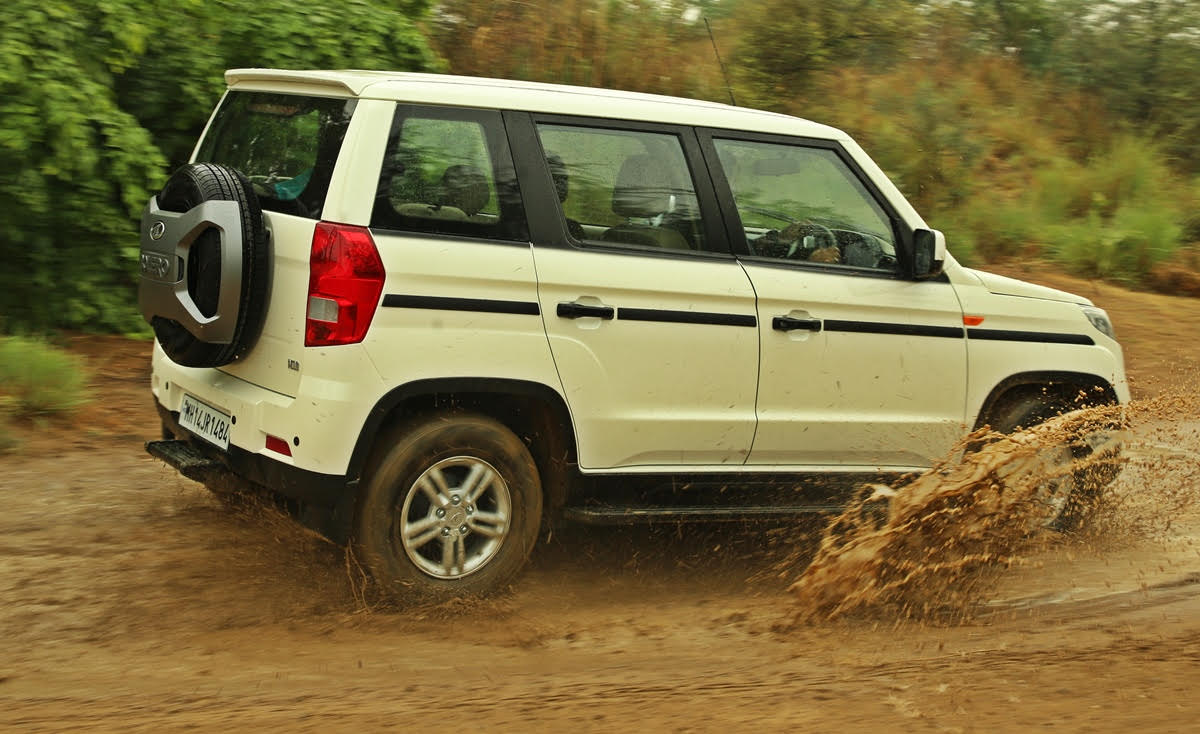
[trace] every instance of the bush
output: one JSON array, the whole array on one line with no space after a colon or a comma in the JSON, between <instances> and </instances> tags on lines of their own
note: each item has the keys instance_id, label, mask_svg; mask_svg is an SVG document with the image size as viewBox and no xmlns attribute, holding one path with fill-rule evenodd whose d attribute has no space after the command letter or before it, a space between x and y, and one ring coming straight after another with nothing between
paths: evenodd
<instances>
[{"instance_id":1,"label":"bush","mask_svg":"<svg viewBox=\"0 0 1200 734\"><path fill-rule=\"evenodd\" d=\"M0 420L8 414L24 417L33 417L69 413L88 400L86 388L87 374L79 358L38 339L19 337L0 337ZM0 428L0 444L4 441L3 428Z\"/></svg>"},{"instance_id":2,"label":"bush","mask_svg":"<svg viewBox=\"0 0 1200 734\"><path fill-rule=\"evenodd\" d=\"M965 65L907 63L883 73L848 67L827 76L822 94L790 104L790 112L828 120L849 130L878 161L931 226L944 230L954 255L963 263L1047 255L1075 272L1131 284L1155 284L1152 273L1184 244L1200 235L1200 216L1196 212L1200 189L1173 170L1161 146L1141 131L1118 132L1118 122L1107 118L1086 97L1063 93L1051 80L1035 77L1009 59L980 57Z\"/></svg>"},{"instance_id":3,"label":"bush","mask_svg":"<svg viewBox=\"0 0 1200 734\"><path fill-rule=\"evenodd\" d=\"M1084 163L1061 160L1037 174L1034 185L1027 196L1029 207L1038 209L1043 231L1039 238L1046 251L1076 272L1134 284L1144 282L1157 264L1172 257L1182 244L1186 224L1187 196L1153 142L1131 135L1118 136L1110 147Z\"/></svg>"},{"instance_id":4,"label":"bush","mask_svg":"<svg viewBox=\"0 0 1200 734\"><path fill-rule=\"evenodd\" d=\"M123 332L145 330L136 307L139 244L137 220L150 195L189 154L224 86L222 72L228 67L438 69L439 65L416 22L427 10L428 0L351 0L324 8L277 0L165 3L133 0L78 3L61 0L10 0L0 5L0 217L0 311L9 326L34 332L60 328Z\"/></svg>"}]
</instances>

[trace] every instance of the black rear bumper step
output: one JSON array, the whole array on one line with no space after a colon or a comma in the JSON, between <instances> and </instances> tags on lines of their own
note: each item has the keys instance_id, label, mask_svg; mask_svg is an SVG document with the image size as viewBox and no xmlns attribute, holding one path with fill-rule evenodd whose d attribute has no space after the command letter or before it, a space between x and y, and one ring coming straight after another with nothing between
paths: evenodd
<instances>
[{"instance_id":1,"label":"black rear bumper step","mask_svg":"<svg viewBox=\"0 0 1200 734\"><path fill-rule=\"evenodd\" d=\"M230 471L223 463L206 455L197 449L191 442L184 440L159 440L147 442L145 446L147 452L176 469L185 477L200 482L205 482L220 476L229 475Z\"/></svg>"},{"instance_id":2,"label":"black rear bumper step","mask_svg":"<svg viewBox=\"0 0 1200 734\"><path fill-rule=\"evenodd\" d=\"M839 513L844 509L844 505L828 504L781 506L606 506L601 505L568 507L563 509L565 519L587 525L619 525L700 522L731 522L775 520L793 518L803 515Z\"/></svg>"}]
</instances>

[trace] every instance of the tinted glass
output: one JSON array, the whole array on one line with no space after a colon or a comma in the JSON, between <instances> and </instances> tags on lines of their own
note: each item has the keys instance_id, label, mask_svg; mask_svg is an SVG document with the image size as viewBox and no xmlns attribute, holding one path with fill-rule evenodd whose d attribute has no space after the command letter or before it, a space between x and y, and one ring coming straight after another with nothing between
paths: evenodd
<instances>
[{"instance_id":1,"label":"tinted glass","mask_svg":"<svg viewBox=\"0 0 1200 734\"><path fill-rule=\"evenodd\" d=\"M520 195L500 116L498 112L445 109L398 105L387 147L372 216L372 226L377 228L522 241L529 240Z\"/></svg>"},{"instance_id":2,"label":"tinted glass","mask_svg":"<svg viewBox=\"0 0 1200 734\"><path fill-rule=\"evenodd\" d=\"M832 150L780 144L724 139L715 139L715 145L733 194L751 254L763 257L884 270L895 270L895 239L890 219L846 163Z\"/></svg>"},{"instance_id":3,"label":"tinted glass","mask_svg":"<svg viewBox=\"0 0 1200 734\"><path fill-rule=\"evenodd\" d=\"M198 152L197 161L219 163L239 170L249 179L264 209L316 219L320 218L332 173L355 105L353 100L253 92L229 92L225 98Z\"/></svg>"},{"instance_id":4,"label":"tinted glass","mask_svg":"<svg viewBox=\"0 0 1200 734\"><path fill-rule=\"evenodd\" d=\"M565 225L574 239L640 247L680 250L704 250L703 231L695 189L679 137L670 134L539 123L538 131L560 202Z\"/></svg>"}]
</instances>

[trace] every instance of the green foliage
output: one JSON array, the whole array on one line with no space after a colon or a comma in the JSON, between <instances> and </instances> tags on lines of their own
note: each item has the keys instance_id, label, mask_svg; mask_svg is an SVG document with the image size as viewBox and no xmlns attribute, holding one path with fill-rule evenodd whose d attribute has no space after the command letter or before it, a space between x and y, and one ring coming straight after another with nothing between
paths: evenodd
<instances>
[{"instance_id":1,"label":"green foliage","mask_svg":"<svg viewBox=\"0 0 1200 734\"><path fill-rule=\"evenodd\" d=\"M5 120L0 140L0 195L6 203L0 210L0 254L5 264L0 295L0 310L12 324L45 327L55 323L125 330L134 323L128 309L137 239L131 222L160 176L165 163L144 128L117 104L110 87L111 67L126 63L138 34L116 34L124 20L113 16L110 5L82 8L17 0L0 12L0 118Z\"/></svg>"},{"instance_id":2,"label":"green foliage","mask_svg":"<svg viewBox=\"0 0 1200 734\"><path fill-rule=\"evenodd\" d=\"M1097 131L1097 118L1103 115L1086 96L1064 94L1056 83L1035 77L1012 60L978 56L969 66L904 64L886 73L849 69L825 77L814 96L821 104L792 102L803 115L833 120L851 130L933 226L945 230L955 256L966 261L1021 257L1044 252L1079 273L1133 283L1142 282L1160 262L1170 258L1185 241L1196 196L1171 167L1160 146L1139 132L1114 133L1112 121Z\"/></svg>"},{"instance_id":3,"label":"green foliage","mask_svg":"<svg viewBox=\"0 0 1200 734\"><path fill-rule=\"evenodd\" d=\"M529 2L482 2L478 0L442 0L434 16L433 37L454 73L572 84L702 98L729 100L702 16L719 21L742 5L720 0L536 0ZM717 31L718 41L725 50L724 40Z\"/></svg>"},{"instance_id":4,"label":"green foliage","mask_svg":"<svg viewBox=\"0 0 1200 734\"><path fill-rule=\"evenodd\" d=\"M138 244L136 221L143 206L172 168L185 161L223 86L222 70L236 66L429 69L439 65L410 16L426 10L426 0L395 3L349 0L332 9L273 0L183 0L170 4L133 0L107 0L101 3L69 3L62 0L9 0L0 9L0 195L6 204L0 210L0 311L6 319L3 328L39 330L60 327L129 332L145 329L133 305Z\"/></svg>"},{"instance_id":5,"label":"green foliage","mask_svg":"<svg viewBox=\"0 0 1200 734\"><path fill-rule=\"evenodd\" d=\"M19 337L0 337L0 413L9 413L25 417L64 414L73 411L88 400L86 388L87 377L85 369L78 358L39 339Z\"/></svg>"},{"instance_id":6,"label":"green foliage","mask_svg":"<svg viewBox=\"0 0 1200 734\"><path fill-rule=\"evenodd\" d=\"M1064 18L1053 56L1045 67L1061 78L1102 98L1110 114L1136 122L1140 129L1156 138L1179 165L1192 172L1200 171L1200 29L1200 4L1192 0L1058 0L1053 7Z\"/></svg>"},{"instance_id":7,"label":"green foliage","mask_svg":"<svg viewBox=\"0 0 1200 734\"><path fill-rule=\"evenodd\" d=\"M1038 180L1032 194L1045 224L1045 249L1081 274L1136 283L1149 274L1156 265L1172 256L1180 247L1184 230L1186 203L1180 192L1172 190L1170 172L1158 150L1146 140L1124 135L1109 150L1083 165L1062 164L1048 169Z\"/></svg>"},{"instance_id":8,"label":"green foliage","mask_svg":"<svg viewBox=\"0 0 1200 734\"><path fill-rule=\"evenodd\" d=\"M908 0L860 0L850 3L832 3L825 0L765 0L760 2L742 4L746 31L734 57L740 76L756 106L775 107L782 101L810 91L813 79L819 73L850 65L882 66L896 59L914 39L912 30L922 24L919 3Z\"/></svg>"}]
</instances>

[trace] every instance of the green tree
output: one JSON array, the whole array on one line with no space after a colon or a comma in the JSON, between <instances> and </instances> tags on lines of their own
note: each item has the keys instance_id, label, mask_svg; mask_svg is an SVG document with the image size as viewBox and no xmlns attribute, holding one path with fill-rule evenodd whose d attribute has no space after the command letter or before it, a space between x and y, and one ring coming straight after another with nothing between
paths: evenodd
<instances>
[{"instance_id":1,"label":"green tree","mask_svg":"<svg viewBox=\"0 0 1200 734\"><path fill-rule=\"evenodd\" d=\"M1060 0L1057 9L1068 17L1068 31L1060 41L1051 70L1070 82L1102 97L1111 111L1128 119L1163 142L1177 162L1193 172L1200 171L1200 31L1200 4L1192 0Z\"/></svg>"},{"instance_id":2,"label":"green tree","mask_svg":"<svg viewBox=\"0 0 1200 734\"><path fill-rule=\"evenodd\" d=\"M757 106L778 106L779 101L809 92L816 74L844 66L861 65L886 65L920 41L925 24L920 4L909 0L856 0L844 3L832 3L825 0L765 0L744 5L743 26L746 30L734 58L744 80L754 93Z\"/></svg>"},{"instance_id":3,"label":"green tree","mask_svg":"<svg viewBox=\"0 0 1200 734\"><path fill-rule=\"evenodd\" d=\"M561 83L699 97L727 98L702 17L717 20L727 17L734 3L711 0L523 0L519 2L483 2L479 0L442 0L433 18L433 37L454 73Z\"/></svg>"},{"instance_id":4,"label":"green tree","mask_svg":"<svg viewBox=\"0 0 1200 734\"><path fill-rule=\"evenodd\" d=\"M4 203L0 210L0 329L76 328L118 330L140 328L133 303L138 242L135 222L148 197L163 181L169 168L184 161L223 87L223 69L238 66L428 69L440 66L414 21L429 5L425 0L398 2L348 0L331 9L274 0L178 0L172 3L131 0L79 3L62 0L9 0L0 10L0 195Z\"/></svg>"}]
</instances>

